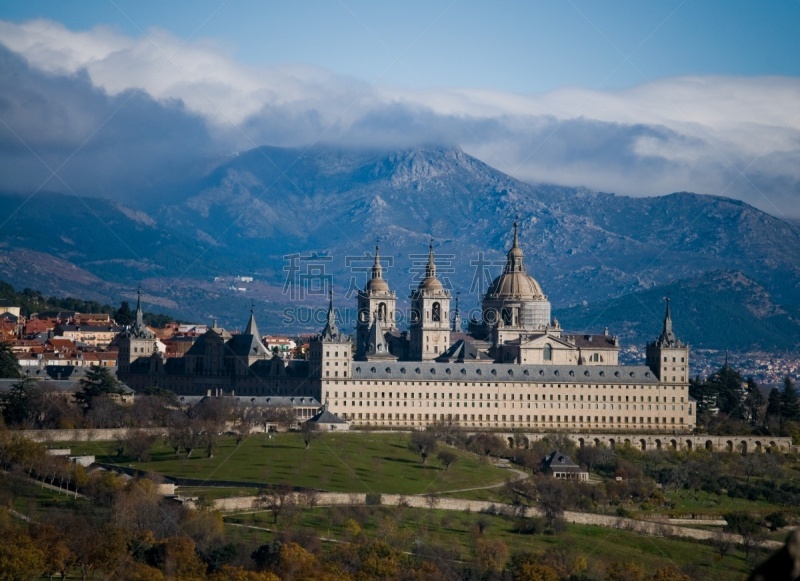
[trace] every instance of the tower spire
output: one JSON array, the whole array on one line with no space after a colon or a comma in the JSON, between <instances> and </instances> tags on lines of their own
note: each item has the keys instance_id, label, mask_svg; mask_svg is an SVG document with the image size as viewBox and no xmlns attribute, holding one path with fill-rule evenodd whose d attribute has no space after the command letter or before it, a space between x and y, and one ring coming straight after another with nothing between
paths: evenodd
<instances>
[{"instance_id":1,"label":"tower spire","mask_svg":"<svg viewBox=\"0 0 800 581\"><path fill-rule=\"evenodd\" d=\"M454 315L452 329L453 332L462 332L462 321L459 306L459 297L460 293L457 292L456 295Z\"/></svg>"},{"instance_id":2,"label":"tower spire","mask_svg":"<svg viewBox=\"0 0 800 581\"><path fill-rule=\"evenodd\" d=\"M141 289L140 285L137 289L137 298L136 321L136 327L141 330L144 326L143 317L143 313L141 305Z\"/></svg>"},{"instance_id":3,"label":"tower spire","mask_svg":"<svg viewBox=\"0 0 800 581\"><path fill-rule=\"evenodd\" d=\"M382 279L382 267L380 261L379 247L376 243L375 250L375 258L374 263L372 269L372 279Z\"/></svg>"},{"instance_id":4,"label":"tower spire","mask_svg":"<svg viewBox=\"0 0 800 581\"><path fill-rule=\"evenodd\" d=\"M428 262L426 268L426 278L430 279L436 277L436 268L434 258L433 243L433 239L431 238L429 246L429 253Z\"/></svg>"},{"instance_id":5,"label":"tower spire","mask_svg":"<svg viewBox=\"0 0 800 581\"><path fill-rule=\"evenodd\" d=\"M670 304L671 300L669 296L665 297L666 306L665 315L663 323L662 333L659 339L659 341L664 345L670 346L679 344L673 330L673 325L671 317Z\"/></svg>"},{"instance_id":6,"label":"tower spire","mask_svg":"<svg viewBox=\"0 0 800 581\"><path fill-rule=\"evenodd\" d=\"M260 339L259 332L256 323L254 315L254 307L255 306L251 305L250 316L246 327L244 331L244 335L252 335Z\"/></svg>"},{"instance_id":7,"label":"tower spire","mask_svg":"<svg viewBox=\"0 0 800 581\"><path fill-rule=\"evenodd\" d=\"M513 239L513 243L512 248L517 248L519 247L518 240L518 223L515 219L513 226L514 230Z\"/></svg>"},{"instance_id":8,"label":"tower spire","mask_svg":"<svg viewBox=\"0 0 800 581\"><path fill-rule=\"evenodd\" d=\"M335 317L335 313L333 305L333 296L332 285L329 291L329 305L326 324L321 334L321 338L328 341L338 339L340 335L338 328L336 326Z\"/></svg>"}]
</instances>

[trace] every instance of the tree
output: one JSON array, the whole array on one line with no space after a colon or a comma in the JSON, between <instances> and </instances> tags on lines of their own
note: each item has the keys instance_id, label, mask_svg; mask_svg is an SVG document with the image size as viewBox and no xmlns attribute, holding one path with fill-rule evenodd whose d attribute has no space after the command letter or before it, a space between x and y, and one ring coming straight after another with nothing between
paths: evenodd
<instances>
[{"instance_id":1,"label":"tree","mask_svg":"<svg viewBox=\"0 0 800 581\"><path fill-rule=\"evenodd\" d=\"M17 378L21 377L21 373L19 363L8 342L0 342L0 378Z\"/></svg>"},{"instance_id":2,"label":"tree","mask_svg":"<svg viewBox=\"0 0 800 581\"><path fill-rule=\"evenodd\" d=\"M279 516L282 513L293 508L296 503L294 494L291 488L285 485L276 485L268 488L264 488L259 491L254 505L271 511L273 515L273 524L277 524Z\"/></svg>"},{"instance_id":3,"label":"tree","mask_svg":"<svg viewBox=\"0 0 800 581\"><path fill-rule=\"evenodd\" d=\"M781 398L781 416L784 420L795 421L800 420L800 400L793 382L788 375L784 381L780 394Z\"/></svg>"},{"instance_id":4,"label":"tree","mask_svg":"<svg viewBox=\"0 0 800 581\"><path fill-rule=\"evenodd\" d=\"M323 433L316 424L309 421L306 421L301 424L301 429L306 450L308 449L313 441L320 439L322 437Z\"/></svg>"},{"instance_id":5,"label":"tree","mask_svg":"<svg viewBox=\"0 0 800 581\"><path fill-rule=\"evenodd\" d=\"M765 540L765 533L757 518L748 513L742 512L733 512L725 515L725 519L728 524L724 527L724 531L740 535L742 539L742 546L745 552L745 558L749 560L757 556Z\"/></svg>"},{"instance_id":6,"label":"tree","mask_svg":"<svg viewBox=\"0 0 800 581\"><path fill-rule=\"evenodd\" d=\"M156 435L147 433L146 431L139 429L127 429L125 436L124 441L128 454L140 462L147 462L151 460L150 451L158 438Z\"/></svg>"},{"instance_id":7,"label":"tree","mask_svg":"<svg viewBox=\"0 0 800 581\"><path fill-rule=\"evenodd\" d=\"M81 388L75 395L75 399L78 404L86 410L91 409L94 399L100 396L120 395L124 392L120 384L117 380L111 373L108 368L100 366L91 366L84 377L80 380Z\"/></svg>"},{"instance_id":8,"label":"tree","mask_svg":"<svg viewBox=\"0 0 800 581\"><path fill-rule=\"evenodd\" d=\"M749 376L745 390L745 412L746 418L750 425L755 428L763 426L764 421L764 408L766 401L762 393L760 388L753 378Z\"/></svg>"},{"instance_id":9,"label":"tree","mask_svg":"<svg viewBox=\"0 0 800 581\"><path fill-rule=\"evenodd\" d=\"M766 412L767 416L781 416L781 391L777 388L772 388L768 396L768 400Z\"/></svg>"},{"instance_id":10,"label":"tree","mask_svg":"<svg viewBox=\"0 0 800 581\"><path fill-rule=\"evenodd\" d=\"M644 570L641 564L631 561L625 561L623 562L617 561L609 564L606 571L605 581L644 581Z\"/></svg>"},{"instance_id":11,"label":"tree","mask_svg":"<svg viewBox=\"0 0 800 581\"><path fill-rule=\"evenodd\" d=\"M708 378L707 385L710 390L716 393L716 400L717 406L721 412L735 419L744 419L745 413L745 409L743 405L743 395L742 384L743 380L740 373L731 368L727 363L720 369Z\"/></svg>"},{"instance_id":12,"label":"tree","mask_svg":"<svg viewBox=\"0 0 800 581\"><path fill-rule=\"evenodd\" d=\"M114 313L113 317L117 324L123 326L127 326L133 324L135 320L135 315L131 309L128 301L122 301L118 310Z\"/></svg>"},{"instance_id":13,"label":"tree","mask_svg":"<svg viewBox=\"0 0 800 581\"><path fill-rule=\"evenodd\" d=\"M265 424L273 424L278 428L284 430L289 430L292 425L297 421L297 414L293 409L287 406L268 406L264 411L262 415L262 419Z\"/></svg>"},{"instance_id":14,"label":"tree","mask_svg":"<svg viewBox=\"0 0 800 581\"><path fill-rule=\"evenodd\" d=\"M455 463L459 458L458 454L451 450L444 449L440 451L436 457L443 463L445 467L445 471L449 470L449 466Z\"/></svg>"},{"instance_id":15,"label":"tree","mask_svg":"<svg viewBox=\"0 0 800 581\"><path fill-rule=\"evenodd\" d=\"M29 535L24 532L11 529L3 532L3 541L0 545L0 581L18 581L31 580L40 577L45 565L45 555Z\"/></svg>"},{"instance_id":16,"label":"tree","mask_svg":"<svg viewBox=\"0 0 800 581\"><path fill-rule=\"evenodd\" d=\"M409 450L417 453L420 455L422 464L426 463L428 456L436 452L438 444L434 434L426 431L413 431L410 438L408 446Z\"/></svg>"},{"instance_id":17,"label":"tree","mask_svg":"<svg viewBox=\"0 0 800 581\"><path fill-rule=\"evenodd\" d=\"M548 526L552 527L557 519L562 517L567 505L566 484L551 477L539 477L536 482L536 489L541 510Z\"/></svg>"},{"instance_id":18,"label":"tree","mask_svg":"<svg viewBox=\"0 0 800 581\"><path fill-rule=\"evenodd\" d=\"M3 418L8 426L15 426L29 429L36 427L38 418L44 407L44 396L36 380L26 377L15 383L7 393L0 394L0 406L2 406Z\"/></svg>"}]
</instances>

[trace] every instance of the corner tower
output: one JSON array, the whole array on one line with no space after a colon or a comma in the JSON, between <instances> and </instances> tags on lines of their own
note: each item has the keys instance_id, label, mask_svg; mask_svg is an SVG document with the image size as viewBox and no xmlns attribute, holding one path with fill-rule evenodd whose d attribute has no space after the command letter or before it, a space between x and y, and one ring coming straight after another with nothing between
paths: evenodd
<instances>
[{"instance_id":1,"label":"corner tower","mask_svg":"<svg viewBox=\"0 0 800 581\"><path fill-rule=\"evenodd\" d=\"M149 329L144 323L143 316L143 311L141 305L141 290L137 290L137 305L135 322L128 330L121 335L117 342L119 350L118 357L118 373L122 375L127 374L130 370L130 366L132 362L141 357L149 357L154 353L160 351L159 347L159 343L154 332Z\"/></svg>"},{"instance_id":2,"label":"corner tower","mask_svg":"<svg viewBox=\"0 0 800 581\"><path fill-rule=\"evenodd\" d=\"M322 379L322 391L324 396L326 386L336 384L340 380L350 378L351 344L349 338L339 331L336 323L332 297L332 291L329 293L329 305L326 324L321 333L311 340L309 348L309 358L312 374Z\"/></svg>"},{"instance_id":3,"label":"corner tower","mask_svg":"<svg viewBox=\"0 0 800 581\"><path fill-rule=\"evenodd\" d=\"M363 357L369 349L370 339L375 322L379 321L379 327L383 333L394 331L396 327L395 311L396 307L396 295L390 288L387 282L383 277L383 270L380 261L379 249L376 245L375 252L375 258L370 279L363 291L359 291L357 298L357 304L358 312L356 330L356 357Z\"/></svg>"},{"instance_id":4,"label":"corner tower","mask_svg":"<svg viewBox=\"0 0 800 581\"><path fill-rule=\"evenodd\" d=\"M689 347L678 339L673 330L673 324L671 319L670 298L666 297L666 310L661 334L657 340L646 345L646 363L663 384L675 385L688 384L689 376Z\"/></svg>"},{"instance_id":5,"label":"corner tower","mask_svg":"<svg viewBox=\"0 0 800 581\"><path fill-rule=\"evenodd\" d=\"M450 294L438 279L436 273L433 248L432 243L429 247L429 255L424 279L419 286L411 295L411 315L409 357L413 360L433 360L447 351L450 341Z\"/></svg>"}]
</instances>

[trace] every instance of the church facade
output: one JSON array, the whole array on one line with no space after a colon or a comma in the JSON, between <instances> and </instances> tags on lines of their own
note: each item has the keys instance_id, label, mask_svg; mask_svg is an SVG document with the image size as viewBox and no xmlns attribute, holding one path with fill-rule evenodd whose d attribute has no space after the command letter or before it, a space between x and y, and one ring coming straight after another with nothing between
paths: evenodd
<instances>
[{"instance_id":1,"label":"church facade","mask_svg":"<svg viewBox=\"0 0 800 581\"><path fill-rule=\"evenodd\" d=\"M568 333L551 316L551 306L539 283L526 270L515 223L512 243L503 272L492 283L482 301L482 321L470 321L467 333L462 332L457 304L451 312L451 296L437 276L434 251L431 246L424 278L411 295L410 329L401 332L396 325L396 295L384 277L377 248L370 280L358 295L356 337L347 337L338 330L331 296L325 328L311 343L307 359L285 361L269 355L261 344L252 314L244 334L233 335L213 327L181 358L165 359L158 351L126 363L123 380L136 390L155 384L188 395L233 395L250 397L253 403L265 403L271 396L313 397L353 427L420 428L435 422L455 422L467 429L539 431L597 431L688 432L695 428L696 403L689 396L689 348L674 335L668 301L661 335L646 347L646 365L620 365L619 360L620 341L606 331L595 335Z\"/></svg>"}]
</instances>

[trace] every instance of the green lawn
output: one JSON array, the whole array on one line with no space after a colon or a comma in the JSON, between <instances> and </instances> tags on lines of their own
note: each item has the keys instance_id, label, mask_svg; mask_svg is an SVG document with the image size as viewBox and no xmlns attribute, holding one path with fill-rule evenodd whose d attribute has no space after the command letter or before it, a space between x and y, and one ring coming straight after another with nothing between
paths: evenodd
<instances>
[{"instance_id":1,"label":"green lawn","mask_svg":"<svg viewBox=\"0 0 800 581\"><path fill-rule=\"evenodd\" d=\"M468 562L473 559L478 519L483 520L486 526L483 536L489 539L499 539L507 545L510 554L523 551L543 551L551 547L565 547L574 554L585 555L589 572L598 579L604 577L606 563L613 560L634 561L643 565L649 577L657 568L672 564L684 569L694 580L744 579L752 566L745 562L741 552L733 551L721 559L711 546L689 540L649 537L626 531L583 525L568 525L565 531L556 535L522 535L515 532L510 518L481 514L407 508L383 507L371 509L338 507L303 510L288 518L282 516L277 526L281 529L313 529L320 536L343 540L350 540L343 524L346 518L353 518L362 526L362 534L383 539L401 550L412 551L421 546L432 552L446 550L455 552L454 558ZM226 522L273 528L271 513L225 516ZM228 527L230 533L266 542L272 538L272 533Z\"/></svg>"},{"instance_id":2,"label":"green lawn","mask_svg":"<svg viewBox=\"0 0 800 581\"><path fill-rule=\"evenodd\" d=\"M233 437L221 437L212 458L206 458L202 450L195 451L192 458L177 457L166 444L157 444L152 451L152 462L138 463L127 457L113 457L113 442L78 442L70 445L74 453L94 454L98 461L118 463L166 475L207 480L225 480L260 483L280 483L340 492L372 492L406 494L417 494L483 486L504 481L508 472L483 461L474 454L458 451L459 459L447 470L434 458L429 459L427 465L421 464L419 456L407 449L408 434L363 432L353 433L326 434L306 451L300 433L275 434L271 440L262 434L252 436L237 447Z\"/></svg>"},{"instance_id":3,"label":"green lawn","mask_svg":"<svg viewBox=\"0 0 800 581\"><path fill-rule=\"evenodd\" d=\"M719 495L702 491L678 490L680 491L667 493L666 497L675 503L675 508L667 511L672 515L681 516L694 514L713 515L721 516L726 513L741 511L752 513L759 513L764 515L774 512L795 513L797 508L773 504L762 500L754 501L742 498L732 498L726 495ZM665 512L657 509L656 512Z\"/></svg>"}]
</instances>

